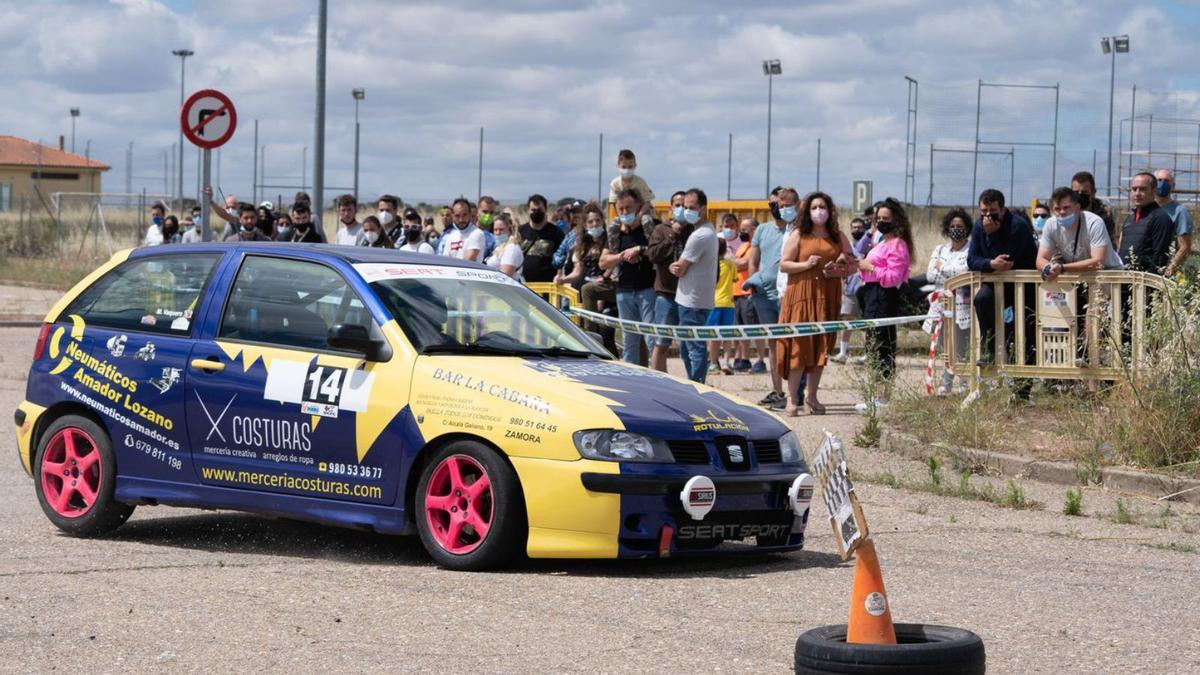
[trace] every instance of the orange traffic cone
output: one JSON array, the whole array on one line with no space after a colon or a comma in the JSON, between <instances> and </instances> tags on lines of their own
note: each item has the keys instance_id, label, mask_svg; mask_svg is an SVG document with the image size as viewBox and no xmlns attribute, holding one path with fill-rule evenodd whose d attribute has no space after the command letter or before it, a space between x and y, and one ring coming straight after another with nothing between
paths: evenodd
<instances>
[{"instance_id":1,"label":"orange traffic cone","mask_svg":"<svg viewBox=\"0 0 1200 675\"><path fill-rule=\"evenodd\" d=\"M897 640L876 551L872 541L868 538L862 541L856 550L856 565L847 632L846 642L862 644L896 644Z\"/></svg>"}]
</instances>

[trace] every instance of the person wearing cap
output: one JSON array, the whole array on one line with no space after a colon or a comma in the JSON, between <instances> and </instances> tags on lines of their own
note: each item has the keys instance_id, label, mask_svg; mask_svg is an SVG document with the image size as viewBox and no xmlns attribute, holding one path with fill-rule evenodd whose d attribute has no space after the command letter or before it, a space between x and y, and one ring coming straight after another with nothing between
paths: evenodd
<instances>
[{"instance_id":1,"label":"person wearing cap","mask_svg":"<svg viewBox=\"0 0 1200 675\"><path fill-rule=\"evenodd\" d=\"M424 240L424 230L419 212L410 208L405 211L399 234L393 238L397 249L411 252L431 254L436 253L435 248ZM432 225L432 219L429 220Z\"/></svg>"},{"instance_id":2,"label":"person wearing cap","mask_svg":"<svg viewBox=\"0 0 1200 675\"><path fill-rule=\"evenodd\" d=\"M275 228L275 217L273 207L273 203L269 201L262 201L256 210L256 226L262 234L273 241L276 235Z\"/></svg>"}]
</instances>

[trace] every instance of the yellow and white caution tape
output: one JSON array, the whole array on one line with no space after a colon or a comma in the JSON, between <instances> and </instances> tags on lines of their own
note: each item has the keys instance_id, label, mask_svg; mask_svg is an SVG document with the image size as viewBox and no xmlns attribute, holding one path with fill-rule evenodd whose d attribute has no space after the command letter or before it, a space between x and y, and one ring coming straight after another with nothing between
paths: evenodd
<instances>
[{"instance_id":1,"label":"yellow and white caution tape","mask_svg":"<svg viewBox=\"0 0 1200 675\"><path fill-rule=\"evenodd\" d=\"M891 318L781 324L766 324L719 326L685 326L663 325L627 320L579 309L571 308L569 312L592 322L621 329L628 333L691 341L729 341L802 337L839 332L845 330L859 330L899 325L924 321L928 315L916 315Z\"/></svg>"}]
</instances>

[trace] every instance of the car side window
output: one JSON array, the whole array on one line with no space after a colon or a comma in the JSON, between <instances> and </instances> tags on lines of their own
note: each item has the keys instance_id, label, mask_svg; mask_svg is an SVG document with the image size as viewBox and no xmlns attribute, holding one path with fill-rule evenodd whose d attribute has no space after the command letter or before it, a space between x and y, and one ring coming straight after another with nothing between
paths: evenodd
<instances>
[{"instance_id":1,"label":"car side window","mask_svg":"<svg viewBox=\"0 0 1200 675\"><path fill-rule=\"evenodd\" d=\"M361 300L338 272L322 264L304 261L260 256L248 256L239 271L225 308L218 337L264 343L309 350L328 350L327 341L329 329L338 323L370 326L373 319Z\"/></svg>"},{"instance_id":2,"label":"car side window","mask_svg":"<svg viewBox=\"0 0 1200 675\"><path fill-rule=\"evenodd\" d=\"M222 253L198 253L161 256L128 261L107 274L83 292L67 309L66 314L77 314L90 325L124 331L138 331L187 337L191 332L193 312L197 310L205 287Z\"/></svg>"}]
</instances>

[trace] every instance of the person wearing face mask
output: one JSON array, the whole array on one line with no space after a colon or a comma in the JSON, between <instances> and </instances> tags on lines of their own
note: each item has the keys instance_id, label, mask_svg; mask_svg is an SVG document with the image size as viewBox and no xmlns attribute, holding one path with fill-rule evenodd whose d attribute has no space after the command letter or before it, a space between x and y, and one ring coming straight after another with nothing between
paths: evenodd
<instances>
[{"instance_id":1,"label":"person wearing face mask","mask_svg":"<svg viewBox=\"0 0 1200 675\"><path fill-rule=\"evenodd\" d=\"M901 204L893 198L885 199L875 213L875 228L883 237L883 241L871 248L866 258L857 261L863 284L862 292L864 317L868 319L892 318L900 315L900 288L908 278L912 253L915 249L909 220ZM887 390L894 375L897 335L895 326L885 326L866 330L867 349L875 358L873 363ZM873 401L856 404L856 411L865 414L885 404L879 392L872 392Z\"/></svg>"},{"instance_id":2,"label":"person wearing face mask","mask_svg":"<svg viewBox=\"0 0 1200 675\"><path fill-rule=\"evenodd\" d=\"M753 217L746 217L739 224L738 239L733 243L734 255L733 259L737 274L733 288L736 325L756 325L760 323L749 289L744 288L744 283L749 276L749 268L752 238L758 224ZM763 373L768 369L763 358L767 351L766 340L740 340L736 342L736 353L733 365L734 372L744 372ZM752 363L749 357L751 347L755 348L757 359Z\"/></svg>"},{"instance_id":3,"label":"person wearing face mask","mask_svg":"<svg viewBox=\"0 0 1200 675\"><path fill-rule=\"evenodd\" d=\"M378 248L394 248L394 244L383 228L377 216L367 216L362 223L362 238L359 246Z\"/></svg>"},{"instance_id":4,"label":"person wearing face mask","mask_svg":"<svg viewBox=\"0 0 1200 675\"><path fill-rule=\"evenodd\" d=\"M357 220L357 211L358 205L355 196L348 194L344 194L337 199L337 215L341 226L336 233L335 241L336 245L357 246L362 245L363 237L363 227Z\"/></svg>"},{"instance_id":5,"label":"person wearing face mask","mask_svg":"<svg viewBox=\"0 0 1200 675\"><path fill-rule=\"evenodd\" d=\"M1094 175L1087 171L1078 171L1072 178L1071 184L1072 190L1076 192L1080 206L1085 210L1101 217L1109 234L1110 239L1118 249L1121 244L1120 240L1121 232L1117 227L1110 206L1096 196L1096 187Z\"/></svg>"},{"instance_id":6,"label":"person wearing face mask","mask_svg":"<svg viewBox=\"0 0 1200 675\"><path fill-rule=\"evenodd\" d=\"M1154 174L1156 181L1155 201L1167 214L1175 225L1175 238L1176 250L1164 273L1168 278L1180 270L1192 250L1192 223L1187 209L1177 201L1172 199L1171 195L1175 188L1175 178L1173 172L1168 169L1158 169Z\"/></svg>"},{"instance_id":7,"label":"person wearing face mask","mask_svg":"<svg viewBox=\"0 0 1200 675\"><path fill-rule=\"evenodd\" d=\"M392 194L383 194L377 201L377 217L384 231L392 241L400 241L403 235L404 226L399 217L398 211L400 199Z\"/></svg>"},{"instance_id":8,"label":"person wearing face mask","mask_svg":"<svg viewBox=\"0 0 1200 675\"><path fill-rule=\"evenodd\" d=\"M176 244L180 243L182 239L182 235L180 231L180 225L177 217L173 215L169 215L164 218L162 229L163 244Z\"/></svg>"},{"instance_id":9,"label":"person wearing face mask","mask_svg":"<svg viewBox=\"0 0 1200 675\"><path fill-rule=\"evenodd\" d=\"M937 292L943 290L947 279L970 270L967 261L970 232L970 216L962 208L953 208L943 217L941 225L942 236L948 240L935 247L931 254L925 277ZM942 320L942 331L939 336L938 351L944 348L946 331L956 330L955 343L959 348L958 360L964 360L969 347L970 309L970 289L961 287L956 293L955 301L951 305L954 309L948 316L940 309L944 306L940 300L931 301L929 318L923 324L924 331L931 334L935 331L935 321ZM950 369L943 367L942 382L938 390L939 397L946 395L952 390L954 374Z\"/></svg>"},{"instance_id":10,"label":"person wearing face mask","mask_svg":"<svg viewBox=\"0 0 1200 675\"><path fill-rule=\"evenodd\" d=\"M443 234L439 241L439 245L443 254L453 258L480 262L484 261L483 254L486 244L484 233L470 220L471 208L469 200L460 197L453 202L450 211L450 226Z\"/></svg>"},{"instance_id":11,"label":"person wearing face mask","mask_svg":"<svg viewBox=\"0 0 1200 675\"><path fill-rule=\"evenodd\" d=\"M261 233L269 239L274 239L275 235L275 216L272 202L268 201L263 201L256 210L256 225Z\"/></svg>"},{"instance_id":12,"label":"person wearing face mask","mask_svg":"<svg viewBox=\"0 0 1200 675\"><path fill-rule=\"evenodd\" d=\"M181 243L187 244L192 243L197 243L202 241L202 235L200 225L189 216L184 218L181 224Z\"/></svg>"},{"instance_id":13,"label":"person wearing face mask","mask_svg":"<svg viewBox=\"0 0 1200 675\"><path fill-rule=\"evenodd\" d=\"M679 307L676 301L678 278L670 271L670 266L679 259L686 241L694 228L683 220L683 210L684 191L676 191L670 198L672 217L669 222L654 225L650 233L645 255L654 268L654 296L653 321L656 325L679 325ZM651 338L652 345L650 367L661 372L666 372L668 355L672 340L664 337ZM690 361L686 350L680 350L680 356L684 359L685 369Z\"/></svg>"},{"instance_id":14,"label":"person wearing face mask","mask_svg":"<svg viewBox=\"0 0 1200 675\"><path fill-rule=\"evenodd\" d=\"M163 227L165 220L165 208L161 203L156 203L151 208L151 222L143 241L143 246L156 246L164 243L163 234Z\"/></svg>"},{"instance_id":15,"label":"person wearing face mask","mask_svg":"<svg viewBox=\"0 0 1200 675\"><path fill-rule=\"evenodd\" d=\"M290 242L295 233L295 229L288 214L280 214L276 219L275 223L273 241Z\"/></svg>"},{"instance_id":16,"label":"person wearing face mask","mask_svg":"<svg viewBox=\"0 0 1200 675\"><path fill-rule=\"evenodd\" d=\"M317 231L317 227L312 223L309 203L302 201L293 203L291 214L291 220L293 229L291 238L285 240L294 243L323 243Z\"/></svg>"},{"instance_id":17,"label":"person wearing face mask","mask_svg":"<svg viewBox=\"0 0 1200 675\"><path fill-rule=\"evenodd\" d=\"M683 205L683 220L694 228L684 244L684 248L677 261L671 264L669 269L679 280L675 299L679 306L679 326L701 326L706 324L714 306L719 269L718 260L719 243L714 226L708 219L707 197L702 189L692 188L685 193ZM703 341L681 341L680 349L688 352L687 368L689 379L701 383L705 382L708 364L708 349Z\"/></svg>"},{"instance_id":18,"label":"person wearing face mask","mask_svg":"<svg viewBox=\"0 0 1200 675\"><path fill-rule=\"evenodd\" d=\"M580 290L581 306L588 311L600 313L617 308L616 291L611 274L612 270L605 270L599 265L606 239L604 216L598 203L592 202L584 206L584 218L573 233L575 244L572 254L572 268L569 274L560 270L555 279L556 284L570 285ZM615 328L589 322L585 323L585 328L600 335L605 348L614 355L619 354L615 342Z\"/></svg>"},{"instance_id":19,"label":"person wearing face mask","mask_svg":"<svg viewBox=\"0 0 1200 675\"><path fill-rule=\"evenodd\" d=\"M257 221L258 215L257 210L252 204L243 202L238 205L239 227L237 231L225 238L225 242L233 243L257 241L272 241L266 236L257 228Z\"/></svg>"},{"instance_id":20,"label":"person wearing face mask","mask_svg":"<svg viewBox=\"0 0 1200 675\"><path fill-rule=\"evenodd\" d=\"M618 153L616 165L619 175L610 181L609 203L615 204L617 194L623 190L636 190L643 200L643 212L638 215L643 215L652 211L655 194L645 180L636 173L637 161L634 152L628 149L621 149Z\"/></svg>"},{"instance_id":21,"label":"person wearing face mask","mask_svg":"<svg viewBox=\"0 0 1200 675\"><path fill-rule=\"evenodd\" d=\"M497 245L497 240L492 228L498 216L496 212L498 204L494 197L487 195L482 195L479 200L479 205L476 210L475 221L478 228L484 233L485 245L482 259L485 260L493 254Z\"/></svg>"},{"instance_id":22,"label":"person wearing face mask","mask_svg":"<svg viewBox=\"0 0 1200 675\"><path fill-rule=\"evenodd\" d=\"M521 279L524 256L522 251L520 234L507 216L501 215L493 221L494 232L496 239L496 248L493 254L485 260L485 265L498 269L503 273L515 279Z\"/></svg>"},{"instance_id":23,"label":"person wearing face mask","mask_svg":"<svg viewBox=\"0 0 1200 675\"><path fill-rule=\"evenodd\" d=\"M647 256L648 237L638 215L643 205L639 194L631 190L624 190L617 195L616 205L617 219L609 228L606 245L600 259L601 268L615 274L617 280L616 299L619 318L649 323L653 322L655 294L654 287L654 269ZM642 353L642 344L649 350L652 346L651 338L625 331L623 335L622 359L627 362L644 365L647 359Z\"/></svg>"},{"instance_id":24,"label":"person wearing face mask","mask_svg":"<svg viewBox=\"0 0 1200 675\"><path fill-rule=\"evenodd\" d=\"M407 209L404 214L402 225L398 238L393 239L398 250L417 253L434 254L436 249L424 239L424 230L419 213L412 209Z\"/></svg>"},{"instance_id":25,"label":"person wearing face mask","mask_svg":"<svg viewBox=\"0 0 1200 675\"><path fill-rule=\"evenodd\" d=\"M848 263L854 260L850 242L839 230L836 207L831 197L823 192L814 192L805 197L797 227L788 234L781 253L780 275L786 275L787 283L779 319L781 323L822 322L836 320L841 303L842 281ZM800 408L800 380L806 378L807 390L804 394L804 403L813 415L824 415L826 408L818 399L819 383L830 351L836 338L836 332L818 335L777 340L777 372L787 380L788 401L785 407L785 414L796 416Z\"/></svg>"},{"instance_id":26,"label":"person wearing face mask","mask_svg":"<svg viewBox=\"0 0 1200 675\"><path fill-rule=\"evenodd\" d=\"M547 220L547 199L539 194L533 194L527 201L529 222L519 228L518 233L522 241L521 245L524 256L523 274L527 282L552 282L555 276L555 269L553 265L553 256L565 237L562 231Z\"/></svg>"},{"instance_id":27,"label":"person wearing face mask","mask_svg":"<svg viewBox=\"0 0 1200 675\"><path fill-rule=\"evenodd\" d=\"M1034 204L1031 223L1033 227L1035 237L1039 242L1042 237L1046 223L1051 216L1050 209L1044 202L1037 200Z\"/></svg>"},{"instance_id":28,"label":"person wearing face mask","mask_svg":"<svg viewBox=\"0 0 1200 675\"><path fill-rule=\"evenodd\" d=\"M751 241L752 246L748 277L742 286L749 289L758 317L763 324L778 323L780 308L777 280L783 243L788 232L789 225L794 227L799 215L799 196L795 189L779 187L772 191L771 213L773 218L757 226ZM783 382L776 367L777 345L775 340L769 340L768 368L771 374L772 390L758 403L771 409L784 410L788 398L783 391Z\"/></svg>"}]
</instances>

